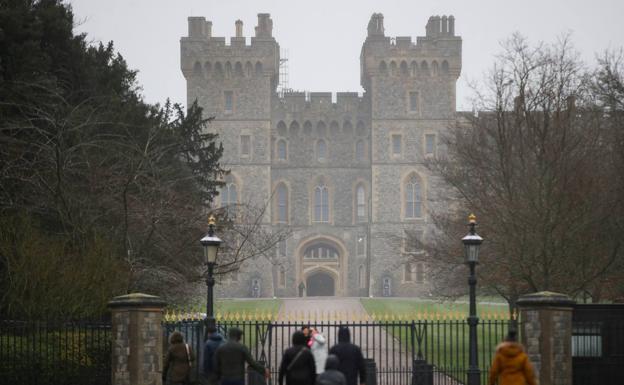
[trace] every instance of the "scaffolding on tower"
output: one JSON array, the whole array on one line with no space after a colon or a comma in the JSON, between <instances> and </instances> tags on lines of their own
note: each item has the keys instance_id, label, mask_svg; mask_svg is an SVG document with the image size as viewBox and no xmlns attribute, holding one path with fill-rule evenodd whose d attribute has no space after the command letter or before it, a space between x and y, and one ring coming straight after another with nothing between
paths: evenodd
<instances>
[{"instance_id":1,"label":"scaffolding on tower","mask_svg":"<svg viewBox=\"0 0 624 385\"><path fill-rule=\"evenodd\" d=\"M279 78L278 89L277 91L279 96L283 97L285 93L293 92L289 85L289 67L288 63L289 59L289 51L290 50L286 49L281 51L280 55L279 68Z\"/></svg>"}]
</instances>

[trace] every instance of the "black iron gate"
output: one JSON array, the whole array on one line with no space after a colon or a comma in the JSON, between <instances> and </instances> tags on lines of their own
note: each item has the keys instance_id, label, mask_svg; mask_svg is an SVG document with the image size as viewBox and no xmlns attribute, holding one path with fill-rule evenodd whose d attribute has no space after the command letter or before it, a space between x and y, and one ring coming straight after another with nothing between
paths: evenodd
<instances>
[{"instance_id":1,"label":"black iron gate","mask_svg":"<svg viewBox=\"0 0 624 385\"><path fill-rule=\"evenodd\" d=\"M329 348L337 343L338 327L345 326L350 329L353 342L361 347L365 357L374 363L377 385L411 385L415 384L432 385L457 385L466 383L466 375L468 367L468 325L465 319L430 320L345 322L340 321L318 322L305 322L305 324L316 328L326 336ZM273 379L272 384L276 383L279 367L284 350L289 347L292 334L303 326L303 322L257 321L227 321L219 323L220 332L226 335L229 328L237 327L243 330L243 343L248 346L253 356L270 368ZM482 383L486 383L488 370L497 345L501 342L508 330L509 321L500 319L480 320L478 328L479 360L482 376ZM198 354L200 364L203 341L203 320L186 320L179 322L167 322L164 326L166 336L174 330L180 330ZM193 380L199 376L201 365L196 365Z\"/></svg>"},{"instance_id":2,"label":"black iron gate","mask_svg":"<svg viewBox=\"0 0 624 385\"><path fill-rule=\"evenodd\" d=\"M624 304L579 304L574 307L573 316L572 339L571 343L573 367L573 385L618 384L624 384Z\"/></svg>"}]
</instances>

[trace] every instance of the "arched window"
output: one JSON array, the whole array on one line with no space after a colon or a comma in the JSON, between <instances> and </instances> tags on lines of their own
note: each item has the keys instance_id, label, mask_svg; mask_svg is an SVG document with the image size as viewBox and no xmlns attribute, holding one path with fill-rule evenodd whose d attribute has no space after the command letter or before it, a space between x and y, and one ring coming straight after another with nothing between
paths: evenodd
<instances>
[{"instance_id":1,"label":"arched window","mask_svg":"<svg viewBox=\"0 0 624 385\"><path fill-rule=\"evenodd\" d=\"M210 62L206 61L204 65L204 70L206 74L206 77L210 77L211 75L212 70L212 66Z\"/></svg>"},{"instance_id":2,"label":"arched window","mask_svg":"<svg viewBox=\"0 0 624 385\"><path fill-rule=\"evenodd\" d=\"M427 75L429 75L429 70L428 63L426 61L422 61L421 63L421 67L420 69L422 74L426 76Z\"/></svg>"},{"instance_id":3,"label":"arched window","mask_svg":"<svg viewBox=\"0 0 624 385\"><path fill-rule=\"evenodd\" d=\"M405 218L418 218L422 217L422 188L420 180L418 176L413 173L407 180L405 186Z\"/></svg>"},{"instance_id":4,"label":"arched window","mask_svg":"<svg viewBox=\"0 0 624 385\"><path fill-rule=\"evenodd\" d=\"M303 133L306 135L311 135L312 131L312 123L309 121L305 121L303 128Z\"/></svg>"},{"instance_id":5,"label":"arched window","mask_svg":"<svg viewBox=\"0 0 624 385\"><path fill-rule=\"evenodd\" d=\"M290 125L289 133L291 136L295 136L298 135L300 126L299 127L299 123L297 121L293 121Z\"/></svg>"},{"instance_id":6,"label":"arched window","mask_svg":"<svg viewBox=\"0 0 624 385\"><path fill-rule=\"evenodd\" d=\"M398 71L397 69L397 65L395 61L391 61L390 66L390 71L391 75L396 76Z\"/></svg>"},{"instance_id":7,"label":"arched window","mask_svg":"<svg viewBox=\"0 0 624 385\"><path fill-rule=\"evenodd\" d=\"M242 77L244 76L242 63L240 62L236 62L235 67L235 75L238 77Z\"/></svg>"},{"instance_id":8,"label":"arched window","mask_svg":"<svg viewBox=\"0 0 624 385\"><path fill-rule=\"evenodd\" d=\"M230 62L228 60L225 65L225 75L226 79L228 79L232 77L232 66Z\"/></svg>"},{"instance_id":9,"label":"arched window","mask_svg":"<svg viewBox=\"0 0 624 385\"><path fill-rule=\"evenodd\" d=\"M356 143L355 151L355 155L356 161L360 162L364 160L365 158L365 150L364 141L359 139Z\"/></svg>"},{"instance_id":10,"label":"arched window","mask_svg":"<svg viewBox=\"0 0 624 385\"><path fill-rule=\"evenodd\" d=\"M262 71L263 71L262 67L262 63L258 61L255 66L255 72L256 76L258 76L262 75Z\"/></svg>"},{"instance_id":11,"label":"arched window","mask_svg":"<svg viewBox=\"0 0 624 385\"><path fill-rule=\"evenodd\" d=\"M245 73L247 77L251 77L253 74L253 67L251 63L251 62L247 61L245 65Z\"/></svg>"},{"instance_id":12,"label":"arched window","mask_svg":"<svg viewBox=\"0 0 624 385\"><path fill-rule=\"evenodd\" d=\"M306 248L303 255L305 259L338 259L340 254L337 249L333 246L329 244L325 243L316 243Z\"/></svg>"},{"instance_id":13,"label":"arched window","mask_svg":"<svg viewBox=\"0 0 624 385\"><path fill-rule=\"evenodd\" d=\"M356 189L356 216L357 222L361 222L366 220L366 199L364 186L360 184Z\"/></svg>"},{"instance_id":14,"label":"arched window","mask_svg":"<svg viewBox=\"0 0 624 385\"><path fill-rule=\"evenodd\" d=\"M277 156L278 160L286 160L287 158L287 145L285 140L281 139L280 139L277 144Z\"/></svg>"},{"instance_id":15,"label":"arched window","mask_svg":"<svg viewBox=\"0 0 624 385\"><path fill-rule=\"evenodd\" d=\"M409 71L408 66L406 61L402 61L400 65L400 69L401 75L405 76L409 75Z\"/></svg>"},{"instance_id":16,"label":"arched window","mask_svg":"<svg viewBox=\"0 0 624 385\"><path fill-rule=\"evenodd\" d=\"M193 75L196 76L202 76L202 66L200 62L195 62L193 71Z\"/></svg>"},{"instance_id":17,"label":"arched window","mask_svg":"<svg viewBox=\"0 0 624 385\"><path fill-rule=\"evenodd\" d=\"M416 61L412 61L411 64L411 72L412 76L417 76L419 71L418 70L418 65Z\"/></svg>"},{"instance_id":18,"label":"arched window","mask_svg":"<svg viewBox=\"0 0 624 385\"><path fill-rule=\"evenodd\" d=\"M439 74L439 66L438 62L434 60L432 63L432 72L434 76L440 75Z\"/></svg>"},{"instance_id":19,"label":"arched window","mask_svg":"<svg viewBox=\"0 0 624 385\"><path fill-rule=\"evenodd\" d=\"M214 75L219 78L223 77L223 71L222 64L219 62L217 62L214 67Z\"/></svg>"},{"instance_id":20,"label":"arched window","mask_svg":"<svg viewBox=\"0 0 624 385\"><path fill-rule=\"evenodd\" d=\"M387 74L388 71L386 62L385 61L381 61L380 63L379 70L381 74Z\"/></svg>"},{"instance_id":21,"label":"arched window","mask_svg":"<svg viewBox=\"0 0 624 385\"><path fill-rule=\"evenodd\" d=\"M277 187L276 193L277 213L277 223L288 223L288 191L286 186L281 182Z\"/></svg>"},{"instance_id":22,"label":"arched window","mask_svg":"<svg viewBox=\"0 0 624 385\"><path fill-rule=\"evenodd\" d=\"M238 202L238 189L234 179L231 175L228 175L225 180L225 184L222 186L220 194L221 200L221 207L225 209L229 215L234 215L235 213L236 206Z\"/></svg>"},{"instance_id":23,"label":"arched window","mask_svg":"<svg viewBox=\"0 0 624 385\"><path fill-rule=\"evenodd\" d=\"M327 157L327 150L325 140L321 139L317 141L317 145L316 152L318 161L325 161Z\"/></svg>"},{"instance_id":24,"label":"arched window","mask_svg":"<svg viewBox=\"0 0 624 385\"><path fill-rule=\"evenodd\" d=\"M444 60L442 63L441 67L442 71L442 74L447 75L449 72L449 64L447 60Z\"/></svg>"},{"instance_id":25,"label":"arched window","mask_svg":"<svg viewBox=\"0 0 624 385\"><path fill-rule=\"evenodd\" d=\"M329 217L328 188L324 185L320 185L315 187L314 192L314 222L329 222Z\"/></svg>"},{"instance_id":26,"label":"arched window","mask_svg":"<svg viewBox=\"0 0 624 385\"><path fill-rule=\"evenodd\" d=\"M277 132L279 136L286 136L287 134L287 129L286 124L282 121L280 121L277 125Z\"/></svg>"}]
</instances>

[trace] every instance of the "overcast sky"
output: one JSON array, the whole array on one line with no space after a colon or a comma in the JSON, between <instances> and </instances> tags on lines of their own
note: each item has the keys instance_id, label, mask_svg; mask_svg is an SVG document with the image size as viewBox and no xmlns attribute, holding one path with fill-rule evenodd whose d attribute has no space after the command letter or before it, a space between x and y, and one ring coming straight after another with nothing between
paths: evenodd
<instances>
[{"instance_id":1,"label":"overcast sky","mask_svg":"<svg viewBox=\"0 0 624 385\"><path fill-rule=\"evenodd\" d=\"M186 103L185 82L180 70L179 38L187 35L187 16L204 16L213 22L213 36L234 36L234 20L241 19L244 23L244 36L251 37L257 22L257 13L270 13L273 20L273 34L283 50L289 50L290 88L303 91L363 91L359 83L359 54L366 35L366 27L372 13L383 12L386 36L424 36L427 18L432 15L454 15L456 19L456 33L463 38L463 68L458 84L458 109L470 109L470 92L467 82L482 79L483 74L492 64L496 53L500 51L500 42L515 32L521 32L533 42L542 41L552 42L564 33L571 32L574 45L588 63L595 63L595 55L607 49L618 49L624 46L624 0L527 0L519 1L497 0L306 0L72 0L72 4L77 22L76 32L86 32L92 42L114 41L116 49L124 56L130 67L139 71L138 78L147 101L163 103L168 97L175 102Z\"/></svg>"}]
</instances>

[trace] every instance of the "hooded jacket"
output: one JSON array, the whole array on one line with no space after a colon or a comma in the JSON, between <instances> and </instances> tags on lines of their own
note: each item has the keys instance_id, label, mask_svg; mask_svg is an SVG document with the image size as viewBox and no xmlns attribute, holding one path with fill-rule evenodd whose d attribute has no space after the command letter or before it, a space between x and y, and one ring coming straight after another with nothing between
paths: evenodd
<instances>
[{"instance_id":1,"label":"hooded jacket","mask_svg":"<svg viewBox=\"0 0 624 385\"><path fill-rule=\"evenodd\" d=\"M316 383L315 385L346 385L346 379L343 373L339 371L340 362L336 355L329 355L326 360L325 371L317 376Z\"/></svg>"},{"instance_id":2,"label":"hooded jacket","mask_svg":"<svg viewBox=\"0 0 624 385\"><path fill-rule=\"evenodd\" d=\"M316 374L324 373L326 361L328 353L328 349L326 343L326 339L320 332L314 331L312 335L308 344L314 357L316 368Z\"/></svg>"},{"instance_id":3,"label":"hooded jacket","mask_svg":"<svg viewBox=\"0 0 624 385\"><path fill-rule=\"evenodd\" d=\"M496 354L493 360L489 375L489 385L494 385L498 378L498 385L536 385L534 370L521 344L514 342L504 342L497 347Z\"/></svg>"},{"instance_id":4,"label":"hooded jacket","mask_svg":"<svg viewBox=\"0 0 624 385\"><path fill-rule=\"evenodd\" d=\"M344 375L346 377L347 385L358 385L358 375L359 377L359 383L365 383L366 377L366 370L363 356L360 348L350 342L350 333L349 329L345 327L340 327L338 334L338 344L333 346L330 350L329 353L337 356L340 362L339 369Z\"/></svg>"},{"instance_id":5,"label":"hooded jacket","mask_svg":"<svg viewBox=\"0 0 624 385\"><path fill-rule=\"evenodd\" d=\"M203 371L204 375L209 376L214 375L215 369L214 371L215 353L219 346L223 344L225 341L222 335L218 333L212 333L204 345L203 366Z\"/></svg>"},{"instance_id":6,"label":"hooded jacket","mask_svg":"<svg viewBox=\"0 0 624 385\"><path fill-rule=\"evenodd\" d=\"M297 331L293 334L292 341L293 346L287 349L283 355L279 370L279 384L282 385L285 378L287 385L314 385L316 377L316 371L314 357L306 345L306 338L301 331Z\"/></svg>"},{"instance_id":7,"label":"hooded jacket","mask_svg":"<svg viewBox=\"0 0 624 385\"><path fill-rule=\"evenodd\" d=\"M193 351L186 343L172 343L168 349L167 355L165 359L163 371L163 376L169 376L169 380L174 383L185 381L190 372L191 367L195 358ZM187 351L187 345L188 347L188 354Z\"/></svg>"}]
</instances>

